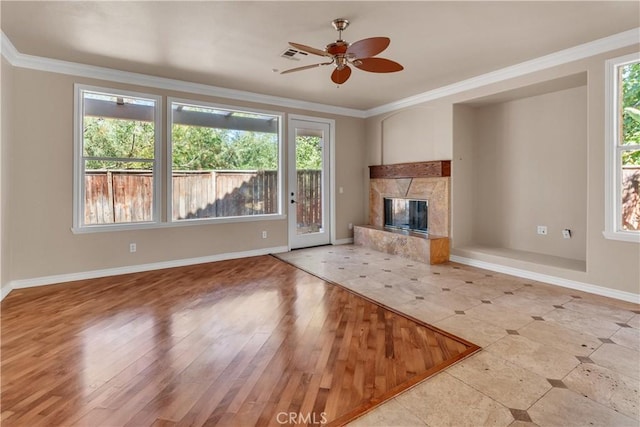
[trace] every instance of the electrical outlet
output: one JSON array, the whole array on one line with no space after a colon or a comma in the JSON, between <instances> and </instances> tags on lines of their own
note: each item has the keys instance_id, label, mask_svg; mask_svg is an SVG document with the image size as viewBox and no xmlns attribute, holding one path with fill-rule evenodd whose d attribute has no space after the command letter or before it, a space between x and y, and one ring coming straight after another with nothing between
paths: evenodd
<instances>
[{"instance_id":1,"label":"electrical outlet","mask_svg":"<svg viewBox=\"0 0 640 427\"><path fill-rule=\"evenodd\" d=\"M262 231L262 238L265 239L266 239L268 235L267 232L268 231Z\"/></svg>"},{"instance_id":2,"label":"electrical outlet","mask_svg":"<svg viewBox=\"0 0 640 427\"><path fill-rule=\"evenodd\" d=\"M540 235L547 235L547 226L538 225L537 228L537 234Z\"/></svg>"},{"instance_id":3,"label":"electrical outlet","mask_svg":"<svg viewBox=\"0 0 640 427\"><path fill-rule=\"evenodd\" d=\"M353 229L353 224L351 223L348 224L348 229L351 230Z\"/></svg>"},{"instance_id":4,"label":"electrical outlet","mask_svg":"<svg viewBox=\"0 0 640 427\"><path fill-rule=\"evenodd\" d=\"M130 248L130 253L135 253L137 249L136 243L130 243L129 250Z\"/></svg>"},{"instance_id":5,"label":"electrical outlet","mask_svg":"<svg viewBox=\"0 0 640 427\"><path fill-rule=\"evenodd\" d=\"M569 229L563 229L562 232L563 238L566 239L570 239L572 237L571 230Z\"/></svg>"}]
</instances>

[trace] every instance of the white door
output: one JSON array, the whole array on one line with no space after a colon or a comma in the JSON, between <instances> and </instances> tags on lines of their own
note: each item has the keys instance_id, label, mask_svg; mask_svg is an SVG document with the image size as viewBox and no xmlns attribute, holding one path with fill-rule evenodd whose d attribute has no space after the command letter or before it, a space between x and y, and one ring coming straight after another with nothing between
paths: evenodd
<instances>
[{"instance_id":1,"label":"white door","mask_svg":"<svg viewBox=\"0 0 640 427\"><path fill-rule=\"evenodd\" d=\"M322 245L331 243L330 194L330 146L331 124L325 121L304 118L290 117L288 123L288 191L287 195L289 232L289 245L291 249Z\"/></svg>"}]
</instances>

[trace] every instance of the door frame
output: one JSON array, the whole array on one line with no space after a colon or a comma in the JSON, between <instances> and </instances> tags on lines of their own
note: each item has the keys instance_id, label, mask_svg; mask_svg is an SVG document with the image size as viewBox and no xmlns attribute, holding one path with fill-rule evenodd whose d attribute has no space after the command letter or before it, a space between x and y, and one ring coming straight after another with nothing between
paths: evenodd
<instances>
[{"instance_id":1,"label":"door frame","mask_svg":"<svg viewBox=\"0 0 640 427\"><path fill-rule=\"evenodd\" d=\"M287 147L286 151L287 155L286 168L286 187L287 189L285 202L287 219L287 233L288 237L287 242L289 252L292 248L292 239L295 237L291 235L289 225L291 220L290 215L290 196L290 181L289 177L291 168L295 168L295 159L290 159L290 144L294 143L291 139L291 123L293 120L324 124L329 126L329 142L328 146L329 150L329 195L328 199L329 207L329 216L328 220L329 232L329 240L330 244L334 245L336 240L335 221L336 214L335 205L335 120L321 117L310 116L294 114L288 114L287 117L286 129Z\"/></svg>"}]
</instances>

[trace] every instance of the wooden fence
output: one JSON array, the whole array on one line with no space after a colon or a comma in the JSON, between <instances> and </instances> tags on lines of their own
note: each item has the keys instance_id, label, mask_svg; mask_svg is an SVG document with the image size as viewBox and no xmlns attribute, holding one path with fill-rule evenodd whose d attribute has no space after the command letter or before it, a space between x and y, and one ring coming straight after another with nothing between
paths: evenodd
<instances>
[{"instance_id":1,"label":"wooden fence","mask_svg":"<svg viewBox=\"0 0 640 427\"><path fill-rule=\"evenodd\" d=\"M173 187L172 202L173 219L187 219L272 214L278 212L278 182L277 171L178 171L173 173L172 182ZM87 171L85 175L85 224L102 224L128 222L148 221L152 220L153 190L153 177L149 171L117 170L119 171ZM311 227L322 223L321 210L321 171L311 170L298 171L298 222L303 226Z\"/></svg>"}]
</instances>

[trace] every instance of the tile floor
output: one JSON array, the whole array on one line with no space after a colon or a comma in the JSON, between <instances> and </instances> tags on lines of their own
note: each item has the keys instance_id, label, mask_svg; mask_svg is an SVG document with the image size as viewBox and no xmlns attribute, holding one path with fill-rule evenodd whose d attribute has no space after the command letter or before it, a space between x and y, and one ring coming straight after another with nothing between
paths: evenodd
<instances>
[{"instance_id":1,"label":"tile floor","mask_svg":"<svg viewBox=\"0 0 640 427\"><path fill-rule=\"evenodd\" d=\"M305 249L277 255L290 263L330 281L336 282L381 303L480 345L484 349L410 389L353 422L352 426L608 426L640 426L640 305L625 302L454 263L431 266L358 246L344 245Z\"/></svg>"}]
</instances>

